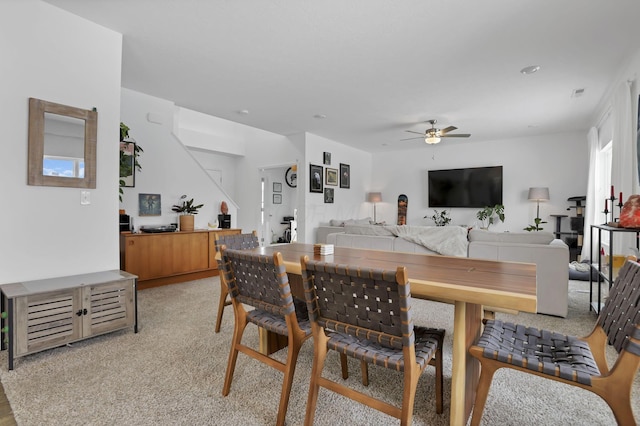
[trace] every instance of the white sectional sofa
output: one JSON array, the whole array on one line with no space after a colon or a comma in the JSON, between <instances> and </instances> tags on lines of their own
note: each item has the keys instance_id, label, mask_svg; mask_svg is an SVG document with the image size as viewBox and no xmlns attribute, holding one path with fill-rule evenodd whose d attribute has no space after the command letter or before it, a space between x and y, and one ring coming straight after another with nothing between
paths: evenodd
<instances>
[{"instance_id":1,"label":"white sectional sofa","mask_svg":"<svg viewBox=\"0 0 640 426\"><path fill-rule=\"evenodd\" d=\"M554 234L549 232L495 233L476 229L469 231L469 240L468 257L495 260L533 263L537 264L537 312L562 317L566 317L568 310L569 248L562 240L554 238Z\"/></svg>"},{"instance_id":2,"label":"white sectional sofa","mask_svg":"<svg viewBox=\"0 0 640 426\"><path fill-rule=\"evenodd\" d=\"M495 233L482 230L472 230L467 233L466 228L452 226L442 227L406 227L367 225L348 225L338 228L340 232L328 233L325 242L340 247L347 247L415 253L441 254L493 260L533 263L537 264L537 312L566 318L568 308L569 248L563 241L554 238L554 234L547 232L515 232ZM440 234L433 234L435 238L446 238L450 245L443 250L441 242L435 245L437 250L431 249L416 241L424 241L433 231ZM411 238L416 232L420 234L420 238Z\"/></svg>"}]
</instances>

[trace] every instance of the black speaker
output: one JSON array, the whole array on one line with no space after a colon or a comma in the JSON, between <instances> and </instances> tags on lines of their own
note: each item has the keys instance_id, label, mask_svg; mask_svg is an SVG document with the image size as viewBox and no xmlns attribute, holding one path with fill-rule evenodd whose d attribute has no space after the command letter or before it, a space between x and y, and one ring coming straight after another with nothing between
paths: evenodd
<instances>
[{"instance_id":1,"label":"black speaker","mask_svg":"<svg viewBox=\"0 0 640 426\"><path fill-rule=\"evenodd\" d=\"M119 217L119 226L120 232L123 232L130 231L130 216L125 214L120 214Z\"/></svg>"},{"instance_id":2,"label":"black speaker","mask_svg":"<svg viewBox=\"0 0 640 426\"><path fill-rule=\"evenodd\" d=\"M231 215L219 214L218 216L219 228L225 229L229 229L231 226Z\"/></svg>"}]
</instances>

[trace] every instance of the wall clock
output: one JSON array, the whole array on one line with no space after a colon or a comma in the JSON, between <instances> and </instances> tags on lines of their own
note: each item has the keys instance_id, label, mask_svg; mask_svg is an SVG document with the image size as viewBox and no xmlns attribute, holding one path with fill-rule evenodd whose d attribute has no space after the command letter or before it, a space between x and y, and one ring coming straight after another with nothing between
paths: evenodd
<instances>
[{"instance_id":1,"label":"wall clock","mask_svg":"<svg viewBox=\"0 0 640 426\"><path fill-rule=\"evenodd\" d=\"M285 181L288 186L292 188L296 188L297 186L297 172L292 168L294 167L289 167L286 172L285 175Z\"/></svg>"}]
</instances>

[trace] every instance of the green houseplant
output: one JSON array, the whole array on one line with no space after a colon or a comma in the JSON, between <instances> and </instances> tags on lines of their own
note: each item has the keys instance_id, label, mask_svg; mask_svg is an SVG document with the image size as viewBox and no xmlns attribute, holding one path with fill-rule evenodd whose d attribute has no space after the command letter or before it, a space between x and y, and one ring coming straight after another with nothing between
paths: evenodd
<instances>
[{"instance_id":1,"label":"green houseplant","mask_svg":"<svg viewBox=\"0 0 640 426\"><path fill-rule=\"evenodd\" d=\"M138 160L140 155L143 151L140 145L129 139L129 132L130 128L125 124L121 122L120 125L120 160L119 199L122 203L123 189L127 182L122 178L134 175L134 169L141 172L141 166Z\"/></svg>"},{"instance_id":2,"label":"green houseplant","mask_svg":"<svg viewBox=\"0 0 640 426\"><path fill-rule=\"evenodd\" d=\"M481 228L488 229L490 225L496 223L496 218L503 222L505 218L504 211L504 206L501 204L497 204L493 206L486 206L481 210L477 211L477 218L481 221L482 225Z\"/></svg>"},{"instance_id":3,"label":"green houseplant","mask_svg":"<svg viewBox=\"0 0 640 426\"><path fill-rule=\"evenodd\" d=\"M449 217L449 211L445 210L439 212L436 210L434 210L434 214L430 217L425 216L424 218L429 218L434 221L436 226L445 226L451 222L451 217Z\"/></svg>"},{"instance_id":4,"label":"green houseplant","mask_svg":"<svg viewBox=\"0 0 640 426\"><path fill-rule=\"evenodd\" d=\"M193 198L189 200L182 201L182 204L173 205L171 210L180 214L179 220L180 226L180 231L194 231L194 217L193 215L197 214L199 209L203 207L203 204L194 205L194 200ZM186 195L184 195L180 198L182 199L186 198Z\"/></svg>"}]
</instances>

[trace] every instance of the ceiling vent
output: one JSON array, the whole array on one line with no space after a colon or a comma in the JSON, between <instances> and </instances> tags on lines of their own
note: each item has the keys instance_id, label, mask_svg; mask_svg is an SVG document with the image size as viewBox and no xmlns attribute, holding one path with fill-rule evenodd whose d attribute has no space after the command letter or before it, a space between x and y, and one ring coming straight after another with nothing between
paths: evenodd
<instances>
[{"instance_id":1,"label":"ceiling vent","mask_svg":"<svg viewBox=\"0 0 640 426\"><path fill-rule=\"evenodd\" d=\"M583 96L585 89L584 88L580 88L578 89L574 89L572 93L572 97L577 98Z\"/></svg>"}]
</instances>

